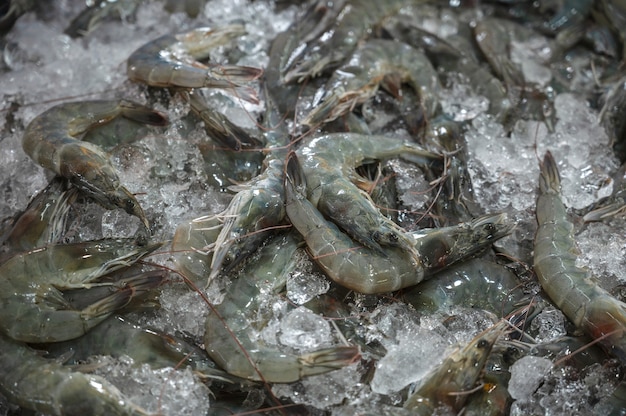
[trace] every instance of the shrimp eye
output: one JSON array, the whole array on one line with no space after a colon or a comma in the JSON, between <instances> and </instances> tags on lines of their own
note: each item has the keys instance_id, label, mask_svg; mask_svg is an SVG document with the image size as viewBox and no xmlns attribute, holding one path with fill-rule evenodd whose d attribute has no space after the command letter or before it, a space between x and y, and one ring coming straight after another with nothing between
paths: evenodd
<instances>
[{"instance_id":1,"label":"shrimp eye","mask_svg":"<svg viewBox=\"0 0 626 416\"><path fill-rule=\"evenodd\" d=\"M477 342L476 347L481 349L486 348L487 348L489 344L486 340L482 339Z\"/></svg>"}]
</instances>

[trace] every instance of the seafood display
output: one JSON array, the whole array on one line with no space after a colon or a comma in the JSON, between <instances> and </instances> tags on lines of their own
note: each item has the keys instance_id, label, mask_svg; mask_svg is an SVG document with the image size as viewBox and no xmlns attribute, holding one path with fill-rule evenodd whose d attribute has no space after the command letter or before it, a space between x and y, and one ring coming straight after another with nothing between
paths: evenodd
<instances>
[{"instance_id":1,"label":"seafood display","mask_svg":"<svg viewBox=\"0 0 626 416\"><path fill-rule=\"evenodd\" d=\"M624 414L626 357L626 216L624 146L626 9L621 1L511 2L338 1L188 0L183 2L123 0L87 2L74 0L44 7L31 1L11 1L1 15L0 185L0 414L96 415L263 414L271 415L440 414L484 415Z\"/></svg>"}]
</instances>

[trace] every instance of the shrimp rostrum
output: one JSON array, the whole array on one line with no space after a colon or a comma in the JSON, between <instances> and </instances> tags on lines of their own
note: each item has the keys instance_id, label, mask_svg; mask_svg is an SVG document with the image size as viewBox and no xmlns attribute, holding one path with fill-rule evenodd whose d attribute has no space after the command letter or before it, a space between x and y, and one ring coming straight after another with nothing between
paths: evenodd
<instances>
[{"instance_id":1,"label":"shrimp rostrum","mask_svg":"<svg viewBox=\"0 0 626 416\"><path fill-rule=\"evenodd\" d=\"M534 246L534 270L543 289L554 303L574 323L576 327L592 338L597 340L606 351L619 359L622 363L626 363L626 304L617 299L601 287L588 270L576 266L578 251L574 238L573 225L567 218L566 208L561 198L560 178L556 162L551 153L547 152L541 165L536 213L538 225Z\"/></svg>"},{"instance_id":2,"label":"shrimp rostrum","mask_svg":"<svg viewBox=\"0 0 626 416\"><path fill-rule=\"evenodd\" d=\"M305 176L295 153L291 153L287 163L285 185L287 215L294 227L298 230L305 240L309 254L330 278L341 285L358 292L372 294L388 292L415 285L442 268L469 257L510 232L511 228L505 221L505 216L501 214L482 217L470 223L441 229L418 238L407 234L413 242L414 253L396 245L387 246L383 252L360 244L338 228L332 221L328 221L325 217L306 196L307 185Z\"/></svg>"},{"instance_id":3,"label":"shrimp rostrum","mask_svg":"<svg viewBox=\"0 0 626 416\"><path fill-rule=\"evenodd\" d=\"M150 271L123 278L109 277L110 273L128 266L160 247L160 243L138 247L132 240L102 240L100 241L48 246L15 255L0 265L0 331L16 340L35 343L56 342L77 338L140 295L157 287L165 280L165 274L162 270Z\"/></svg>"},{"instance_id":4,"label":"shrimp rostrum","mask_svg":"<svg viewBox=\"0 0 626 416\"><path fill-rule=\"evenodd\" d=\"M84 101L60 104L37 116L26 128L22 141L23 149L35 162L59 175L69 179L79 190L96 201L107 209L121 208L140 219L144 226L149 230L149 223L138 201L120 182L118 175L107 154L99 146L80 140L80 136L89 130L120 117L151 125L163 126L168 123L167 117L161 113L139 104L124 100L113 101Z\"/></svg>"}]
</instances>

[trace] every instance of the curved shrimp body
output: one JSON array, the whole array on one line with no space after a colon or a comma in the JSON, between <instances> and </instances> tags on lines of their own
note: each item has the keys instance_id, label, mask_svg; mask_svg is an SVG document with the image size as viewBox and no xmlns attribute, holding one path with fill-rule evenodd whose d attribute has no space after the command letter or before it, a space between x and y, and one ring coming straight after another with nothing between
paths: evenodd
<instances>
[{"instance_id":1,"label":"curved shrimp body","mask_svg":"<svg viewBox=\"0 0 626 416\"><path fill-rule=\"evenodd\" d=\"M315 138L296 152L304 174L308 198L319 211L331 220L357 241L380 254L384 254L383 246L398 247L413 255L415 263L419 263L419 255L414 247L415 241L401 228L381 214L369 196L354 184L362 180L356 173L355 168L367 160L398 157L424 165L440 165L441 156L428 152L399 140L382 136L343 133L326 135Z\"/></svg>"},{"instance_id":2,"label":"curved shrimp body","mask_svg":"<svg viewBox=\"0 0 626 416\"><path fill-rule=\"evenodd\" d=\"M148 415L148 412L133 404L114 386L101 377L74 371L55 360L42 358L40 353L33 350L24 344L12 340L0 334L0 391L10 402L46 415L101 415L130 416Z\"/></svg>"},{"instance_id":3,"label":"curved shrimp body","mask_svg":"<svg viewBox=\"0 0 626 416\"><path fill-rule=\"evenodd\" d=\"M573 224L567 220L567 211L560 194L560 179L557 165L551 153L547 152L541 165L541 172L539 180L539 194L536 211L538 227L534 245L534 268L541 286L550 298L575 325L589 336L595 339L602 338L599 342L607 351L626 364L626 305L615 298L599 286L588 270L577 267L575 263L578 252L573 235Z\"/></svg>"},{"instance_id":4,"label":"curved shrimp body","mask_svg":"<svg viewBox=\"0 0 626 416\"><path fill-rule=\"evenodd\" d=\"M427 276L456 261L464 259L507 233L511 228L507 225L503 225L503 217L499 215L478 219L475 224L463 225L437 230L417 240L413 247L418 256L417 262L412 253L395 246L386 247L383 252L359 245L347 235L340 231L336 225L326 220L324 216L306 197L306 188L304 175L299 166L297 157L293 153L288 162L285 184L287 215L294 226L304 238L309 252L316 262L330 278L341 285L358 292L371 294L388 292L411 286L420 282ZM457 243L458 237L462 237L462 243Z\"/></svg>"},{"instance_id":5,"label":"curved shrimp body","mask_svg":"<svg viewBox=\"0 0 626 416\"><path fill-rule=\"evenodd\" d=\"M248 184L232 188L239 191L234 197L225 211L217 216L223 223L221 231L215 243L215 248L211 264L211 279L218 275L224 264L230 270L258 248L261 243L271 231L269 228L283 223L285 218L283 176L283 161L279 159L272 159L263 173L255 178Z\"/></svg>"},{"instance_id":6,"label":"curved shrimp body","mask_svg":"<svg viewBox=\"0 0 626 416\"><path fill-rule=\"evenodd\" d=\"M284 383L297 381L305 376L319 374L344 367L359 358L359 347L332 347L299 355L288 353L263 345L261 341L253 342L250 338L250 332L258 322L258 313L262 295L275 294L283 288L288 274L295 267L293 255L299 243L292 233L276 238L263 247L259 261L247 267L242 276L232 282L222 303L216 306L207 318L204 340L205 347L210 357L222 368L230 374L251 380Z\"/></svg>"},{"instance_id":7,"label":"curved shrimp body","mask_svg":"<svg viewBox=\"0 0 626 416\"><path fill-rule=\"evenodd\" d=\"M117 174L106 153L96 145L82 141L78 137L90 129L119 117L123 117L143 123L161 126L166 125L168 121L165 115L149 108L126 100L115 101L90 101L67 103L53 107L35 118L25 130L22 143L24 151L38 164L68 179L81 191L108 209L121 208L130 214L137 216L148 230L149 224L141 207L135 198L120 182Z\"/></svg>"},{"instance_id":8,"label":"curved shrimp body","mask_svg":"<svg viewBox=\"0 0 626 416\"><path fill-rule=\"evenodd\" d=\"M15 253L58 242L65 231L67 215L71 205L77 199L77 189L72 187L66 178L56 177L51 180L48 186L33 198L26 209L16 218L6 233L0 237L0 242L11 252Z\"/></svg>"},{"instance_id":9,"label":"curved shrimp body","mask_svg":"<svg viewBox=\"0 0 626 416\"><path fill-rule=\"evenodd\" d=\"M323 23L330 23L325 25L321 23L313 28L313 33L317 34L324 30L325 32L318 36L304 35L305 42L295 49L300 53L291 57L290 62L285 68L284 79L285 83L300 82L311 77L315 77L341 64L344 59L349 56L356 47L359 41L367 36L372 28L386 17L395 13L402 7L407 5L407 1L397 0L378 2L373 2L366 0L348 0L340 3L341 7L334 10L336 14L336 19L323 19Z\"/></svg>"},{"instance_id":10,"label":"curved shrimp body","mask_svg":"<svg viewBox=\"0 0 626 416\"><path fill-rule=\"evenodd\" d=\"M141 273L128 278L103 282L100 278L109 273L128 266L158 248L161 244L138 247L131 241L119 240L102 241L48 246L13 256L0 266L0 331L14 339L27 342L54 342L72 339L80 336L105 319L116 310L126 306L133 298L160 285L165 277L162 271Z\"/></svg>"},{"instance_id":11,"label":"curved shrimp body","mask_svg":"<svg viewBox=\"0 0 626 416\"><path fill-rule=\"evenodd\" d=\"M380 86L396 97L401 97L401 83L408 83L413 90L419 95L425 118L433 118L439 107L438 94L441 88L437 74L427 57L422 53L408 45L397 41L380 39L371 39L359 47L352 55L348 62L336 70L331 77L324 90L329 92L322 103L311 112L303 122L304 125L312 126L331 121L353 110L357 105L365 102L370 98L374 96Z\"/></svg>"},{"instance_id":12,"label":"curved shrimp body","mask_svg":"<svg viewBox=\"0 0 626 416\"><path fill-rule=\"evenodd\" d=\"M256 91L252 88L241 85L259 78L263 72L260 68L233 65L201 64L198 59L208 59L210 50L245 33L243 26L235 24L216 29L206 28L199 28L186 33L175 35L165 35L142 46L130 55L127 61L127 74L129 79L152 86L161 87L200 88L205 87L231 89L241 98L251 102L258 102Z\"/></svg>"},{"instance_id":13,"label":"curved shrimp body","mask_svg":"<svg viewBox=\"0 0 626 416\"><path fill-rule=\"evenodd\" d=\"M426 380L416 392L408 398L403 407L414 411L416 415L432 415L435 409L441 406L448 406L456 414L462 409L468 395L464 393L473 388L485 366L488 357L494 345L508 327L508 323L504 321L497 324L475 337L464 347L455 351L442 362L430 375L426 376Z\"/></svg>"}]
</instances>

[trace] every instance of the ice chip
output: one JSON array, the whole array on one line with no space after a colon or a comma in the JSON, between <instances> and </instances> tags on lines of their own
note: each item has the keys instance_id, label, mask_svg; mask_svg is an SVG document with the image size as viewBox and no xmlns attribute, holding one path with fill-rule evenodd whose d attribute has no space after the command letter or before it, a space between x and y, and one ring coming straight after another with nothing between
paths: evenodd
<instances>
[{"instance_id":1,"label":"ice chip","mask_svg":"<svg viewBox=\"0 0 626 416\"><path fill-rule=\"evenodd\" d=\"M544 377L552 367L552 362L546 358L531 356L525 356L514 363L510 370L511 374L511 378L509 382L508 390L512 398L521 401L528 401L541 382Z\"/></svg>"}]
</instances>

